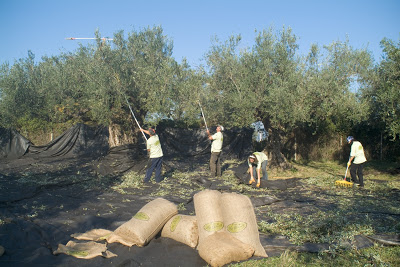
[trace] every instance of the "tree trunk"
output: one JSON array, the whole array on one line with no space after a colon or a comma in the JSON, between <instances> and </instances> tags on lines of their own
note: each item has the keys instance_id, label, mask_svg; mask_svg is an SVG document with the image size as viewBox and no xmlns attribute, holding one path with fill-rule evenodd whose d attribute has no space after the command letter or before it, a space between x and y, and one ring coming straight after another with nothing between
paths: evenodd
<instances>
[{"instance_id":1,"label":"tree trunk","mask_svg":"<svg viewBox=\"0 0 400 267\"><path fill-rule=\"evenodd\" d=\"M270 167L275 167L284 169L288 169L292 168L292 165L288 162L286 158L282 152L282 147L284 143L284 139L285 133L284 131L276 128L271 127L268 121L269 120L263 120L264 127L268 130L269 136L266 148L268 155L268 159Z\"/></svg>"},{"instance_id":2,"label":"tree trunk","mask_svg":"<svg viewBox=\"0 0 400 267\"><path fill-rule=\"evenodd\" d=\"M131 131L128 132L121 129L120 125L112 123L108 126L109 132L109 146L112 147L128 144L136 143L137 141L136 134L135 134Z\"/></svg>"}]
</instances>

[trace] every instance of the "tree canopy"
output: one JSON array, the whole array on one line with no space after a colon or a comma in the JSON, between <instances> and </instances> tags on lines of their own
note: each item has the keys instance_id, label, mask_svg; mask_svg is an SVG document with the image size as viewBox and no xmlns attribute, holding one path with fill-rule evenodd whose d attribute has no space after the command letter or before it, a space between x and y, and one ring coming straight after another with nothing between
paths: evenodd
<instances>
[{"instance_id":1,"label":"tree canopy","mask_svg":"<svg viewBox=\"0 0 400 267\"><path fill-rule=\"evenodd\" d=\"M291 134L297 131L306 132L316 136L329 136L354 132L357 127L372 127L392 140L398 139L400 132L400 93L399 88L400 66L400 44L388 39L382 39L383 57L381 62L375 64L370 51L351 48L349 40L333 42L322 47L312 44L307 55L299 55L298 50L298 38L289 27L275 31L272 27L258 32L253 46L242 49L240 35L233 36L222 42L216 39L205 56L207 66L194 69L184 59L179 63L173 57L173 43L163 32L161 26L129 32L126 37L123 31L115 32L112 44L103 40L99 32L95 32L97 38L96 43L85 46L81 45L77 50L50 57L44 57L36 64L34 54L29 51L27 58L16 61L12 65L4 62L0 68L0 126L29 130L40 128L49 131L62 125L83 122L108 126L117 124L124 129L135 129L130 114L128 103L141 124L157 124L162 120L186 127L203 125L199 105L203 106L209 124L223 124L229 127L247 127L256 121L262 121L273 137L271 141L283 145Z\"/></svg>"}]
</instances>

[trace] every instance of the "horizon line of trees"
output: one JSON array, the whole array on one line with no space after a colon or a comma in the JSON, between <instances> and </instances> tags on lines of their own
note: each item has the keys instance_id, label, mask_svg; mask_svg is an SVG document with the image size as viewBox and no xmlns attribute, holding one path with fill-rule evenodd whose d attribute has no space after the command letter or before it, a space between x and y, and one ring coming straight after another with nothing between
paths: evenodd
<instances>
[{"instance_id":1,"label":"horizon line of trees","mask_svg":"<svg viewBox=\"0 0 400 267\"><path fill-rule=\"evenodd\" d=\"M0 66L0 127L13 128L25 132L40 130L50 132L79 122L110 127L110 134L118 140L139 130L130 114L128 102L141 125L156 125L162 122L181 127L204 127L198 102L204 107L208 125L222 124L228 127L248 127L256 121L261 121L269 135L268 147L279 165L290 155L289 151L302 142L304 147L330 140L339 136L353 135L364 141L372 156L377 158L384 139L386 158L398 159L400 148L399 140L400 132L400 43L385 38L381 42L383 53L381 62L375 63L371 53L365 49L354 49L347 41L335 41L322 47L312 44L307 55L298 55L297 36L287 27L275 32L271 27L258 32L254 45L245 49L240 48L241 35L233 36L224 41L214 40L210 49L205 55L206 66L191 68L185 59L179 64L173 57L173 43L159 26L130 32L125 39L123 30L114 34L113 43L103 42L99 32L95 32L97 39L95 44L81 45L77 50L50 57L45 56L37 64L33 53L29 51L27 57L14 62L14 64L4 63Z\"/></svg>"}]
</instances>

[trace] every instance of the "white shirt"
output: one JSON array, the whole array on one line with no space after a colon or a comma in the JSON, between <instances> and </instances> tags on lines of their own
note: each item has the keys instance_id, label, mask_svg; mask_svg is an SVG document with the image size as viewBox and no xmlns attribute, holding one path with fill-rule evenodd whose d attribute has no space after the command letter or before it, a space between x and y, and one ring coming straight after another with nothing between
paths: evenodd
<instances>
[{"instance_id":1,"label":"white shirt","mask_svg":"<svg viewBox=\"0 0 400 267\"><path fill-rule=\"evenodd\" d=\"M257 160L257 165L256 169L260 169L261 167L261 163L267 160L268 160L268 156L265 153L261 152L254 152L253 154L256 156ZM252 165L248 160L248 163L249 167Z\"/></svg>"},{"instance_id":2,"label":"white shirt","mask_svg":"<svg viewBox=\"0 0 400 267\"><path fill-rule=\"evenodd\" d=\"M212 134L212 139L213 139L211 147L211 152L221 152L222 150L223 139L223 135L222 132L216 132L213 136Z\"/></svg>"},{"instance_id":3,"label":"white shirt","mask_svg":"<svg viewBox=\"0 0 400 267\"><path fill-rule=\"evenodd\" d=\"M350 157L355 157L353 161L354 164L360 164L366 162L366 158L364 152L364 150L362 144L358 141L353 141L352 145L351 146L351 150Z\"/></svg>"},{"instance_id":4,"label":"white shirt","mask_svg":"<svg viewBox=\"0 0 400 267\"><path fill-rule=\"evenodd\" d=\"M147 141L147 149L150 150L150 158L158 158L163 156L163 152L161 146L158 135L153 135L155 136L151 136Z\"/></svg>"}]
</instances>

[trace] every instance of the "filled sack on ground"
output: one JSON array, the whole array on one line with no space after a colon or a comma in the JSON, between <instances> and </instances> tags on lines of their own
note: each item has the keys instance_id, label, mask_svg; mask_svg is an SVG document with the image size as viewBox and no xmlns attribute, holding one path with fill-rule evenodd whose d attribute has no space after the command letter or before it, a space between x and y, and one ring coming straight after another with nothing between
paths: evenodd
<instances>
[{"instance_id":1,"label":"filled sack on ground","mask_svg":"<svg viewBox=\"0 0 400 267\"><path fill-rule=\"evenodd\" d=\"M250 199L247 196L235 193L222 193L221 198L222 213L225 226L225 228L231 235L244 243L252 246L255 250L254 256L268 257L260 241L258 227L256 217L253 206Z\"/></svg>"},{"instance_id":2,"label":"filled sack on ground","mask_svg":"<svg viewBox=\"0 0 400 267\"><path fill-rule=\"evenodd\" d=\"M78 240L86 240L97 241L106 240L113 232L109 230L103 229L93 229L84 233L75 233L70 236Z\"/></svg>"},{"instance_id":3,"label":"filled sack on ground","mask_svg":"<svg viewBox=\"0 0 400 267\"><path fill-rule=\"evenodd\" d=\"M221 193L215 190L205 190L195 194L193 198L198 228L199 238L199 244L207 237L211 235L216 232L224 230L224 224L221 209L220 203Z\"/></svg>"},{"instance_id":4,"label":"filled sack on ground","mask_svg":"<svg viewBox=\"0 0 400 267\"><path fill-rule=\"evenodd\" d=\"M198 246L198 251L200 256L209 264L213 267L223 266L232 262L242 261L248 259L252 256L254 252L254 248L250 245L246 244L235 238L230 234L226 232L216 232L204 239Z\"/></svg>"},{"instance_id":5,"label":"filled sack on ground","mask_svg":"<svg viewBox=\"0 0 400 267\"><path fill-rule=\"evenodd\" d=\"M107 237L107 242L111 243L118 242L127 246L137 245L138 246L144 246L159 232L168 220L178 213L177 206L173 203L162 198L157 198L144 206L134 215L132 219L118 227L114 232Z\"/></svg>"},{"instance_id":6,"label":"filled sack on ground","mask_svg":"<svg viewBox=\"0 0 400 267\"><path fill-rule=\"evenodd\" d=\"M59 244L58 249L53 252L54 255L61 254L66 254L78 258L87 259L91 259L95 257L100 256L107 258L115 257L117 255L107 250L106 244L98 243L93 241L82 243L78 243L73 241L69 241L66 245Z\"/></svg>"},{"instance_id":7,"label":"filled sack on ground","mask_svg":"<svg viewBox=\"0 0 400 267\"><path fill-rule=\"evenodd\" d=\"M198 232L197 221L195 216L184 215L178 214L171 218L164 226L161 233L161 236L173 239L176 241L183 243L193 248L197 247L198 239Z\"/></svg>"}]
</instances>

